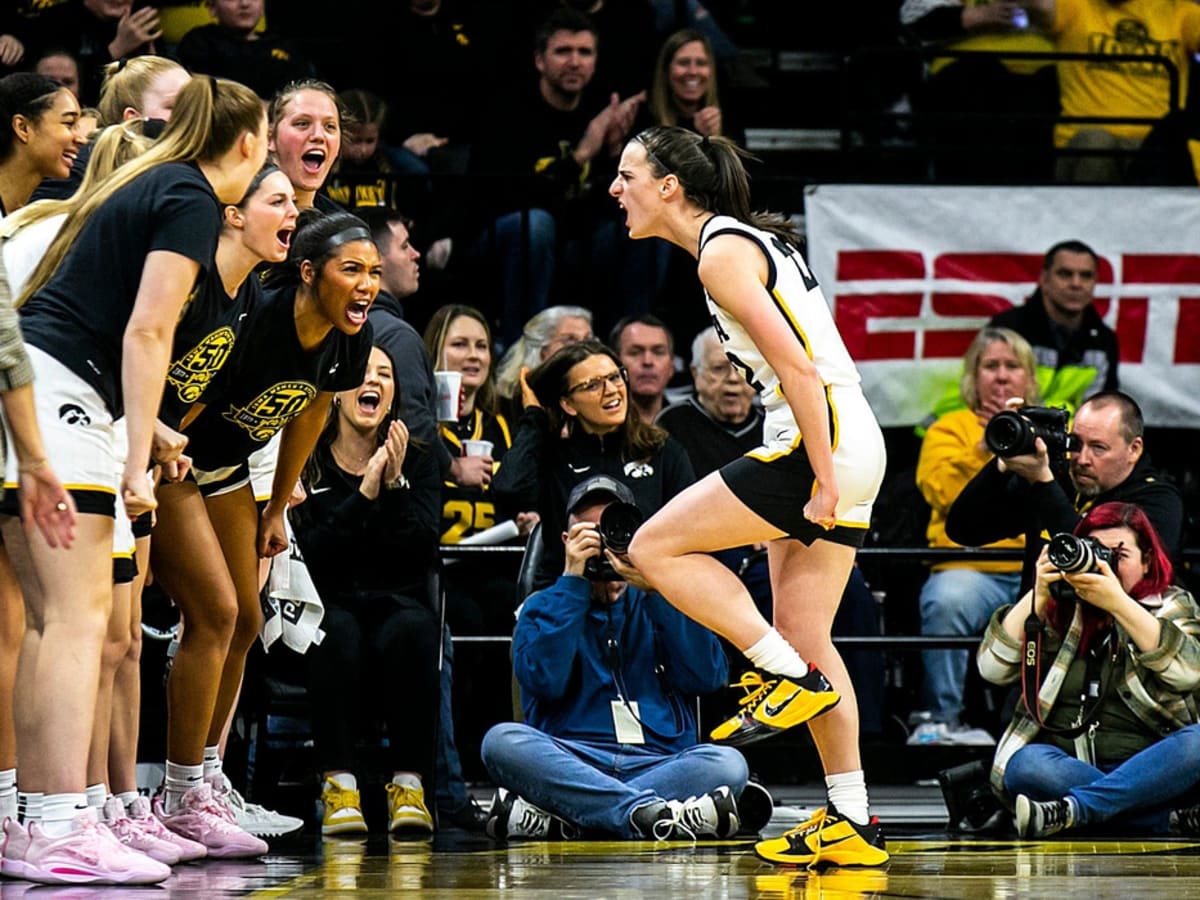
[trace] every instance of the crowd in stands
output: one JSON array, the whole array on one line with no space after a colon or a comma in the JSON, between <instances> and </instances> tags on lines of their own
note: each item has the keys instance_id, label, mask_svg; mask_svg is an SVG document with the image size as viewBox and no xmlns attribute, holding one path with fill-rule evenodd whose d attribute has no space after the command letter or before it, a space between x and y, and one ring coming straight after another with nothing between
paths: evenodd
<instances>
[{"instance_id":1,"label":"crowd in stands","mask_svg":"<svg viewBox=\"0 0 1200 900\"><path fill-rule=\"evenodd\" d=\"M801 541L757 540L709 554L686 547L687 528L643 530L631 553L604 544L606 513L633 510L637 526L723 467L778 444L784 381L762 395L754 367L726 351L735 322L710 299L712 327L680 330L718 276L702 282L684 240L633 234L639 188L628 158L663 179L667 153L735 157L748 123L722 92L741 72L737 46L701 3L541 0L509 15L490 2L410 0L386 30L366 0L342 4L352 34L337 34L319 2L64 0L22 3L0 15L0 183L0 390L9 456L0 521L0 817L6 830L0 874L54 882L61 861L101 856L92 880L155 884L188 858L258 856L305 821L248 801L224 767L230 727L262 666L263 596L297 597L321 610L320 626L299 639L323 835L368 832L363 793L379 788L395 835L460 827L503 839L594 836L667 840L758 833L771 809L738 747L753 708L702 741L695 703L739 677L738 665L785 655L674 605L705 588L683 570L706 554L710 576L748 595L738 623L765 621L836 677L845 703L812 730L823 759L884 727L882 654L838 652L789 599L803 585L832 634L880 635L880 603L854 557L868 523L841 516L770 529ZM992 780L1024 836L1105 823L1160 769L1194 771L1200 612L1181 582L1187 518L1181 491L1150 460L1140 404L1120 387L1117 336L1094 309L1097 253L1073 237L1050 246L1027 301L995 316L970 342L960 375L924 421L914 483L929 508L928 547L1014 550L1008 561L936 564L917 597L922 635L979 637L978 672L1000 686L1021 678L1017 647L1028 619L1044 622L1046 657L1073 688L1117 677L1144 687L1131 711L1106 692L1093 709L1057 691L990 732L973 719L963 692L974 651L927 649L909 744L999 744ZM945 182L1037 181L1042 164L1062 183L1147 183L1150 151L1173 153L1172 183L1200 183L1186 101L1192 53L1200 50L1200 7L1146 0L907 0L895 8L895 34L924 46L999 53L932 60L912 99L933 141L965 146L938 163ZM152 800L137 785L141 594L150 578L178 609L178 640L166 685L165 774ZM862 453L865 507L883 479L883 441L849 361L828 388L832 450ZM886 859L856 763L829 775L830 810L814 829L851 822L868 866ZM755 245L791 286L815 289L791 223L725 223ZM1003 57L1004 51L1079 52L1099 32L1106 55L1162 47L1179 80L1164 80L1152 65ZM1144 818L1152 834L1200 831L1183 775ZM1099 742L1086 767L1069 765L1070 731L1085 715L1117 717L1131 734ZM1047 535L1095 537L1104 563L1079 574L1048 563ZM455 651L454 636L512 636L511 683L486 659ZM980 172L970 152L997 142L1030 151L1007 172ZM488 810L469 795L467 747L498 789ZM704 211L729 187L682 184L663 185ZM997 420L1037 434L1015 450L988 438ZM742 469L763 507L785 505L772 480ZM817 691L833 707L839 699L818 669L805 662ZM484 720L480 742L462 740L467 715ZM1066 409L1056 427L1029 415L1045 406ZM740 681L756 703L776 681ZM963 104L999 117L955 120ZM461 553L473 546L506 546L512 553Z\"/></svg>"}]
</instances>

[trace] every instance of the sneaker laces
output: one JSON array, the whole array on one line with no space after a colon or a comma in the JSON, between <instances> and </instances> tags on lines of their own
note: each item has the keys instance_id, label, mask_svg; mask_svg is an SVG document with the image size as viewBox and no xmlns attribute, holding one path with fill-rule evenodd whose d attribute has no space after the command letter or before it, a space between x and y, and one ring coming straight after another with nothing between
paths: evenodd
<instances>
[{"instance_id":1,"label":"sneaker laces","mask_svg":"<svg viewBox=\"0 0 1200 900\"><path fill-rule=\"evenodd\" d=\"M211 787L213 801L218 814L228 822L237 826L237 817L233 805L232 797L234 790L231 784L222 774L220 777L207 781Z\"/></svg>"},{"instance_id":2,"label":"sneaker laces","mask_svg":"<svg viewBox=\"0 0 1200 900\"><path fill-rule=\"evenodd\" d=\"M516 831L526 835L532 835L544 836L549 834L550 814L525 801L521 806L520 817L514 830L510 821L508 830L510 834Z\"/></svg>"},{"instance_id":3,"label":"sneaker laces","mask_svg":"<svg viewBox=\"0 0 1200 900\"><path fill-rule=\"evenodd\" d=\"M1192 836L1200 834L1200 805L1195 805L1190 807L1174 810L1174 817L1175 832L1184 835Z\"/></svg>"},{"instance_id":4,"label":"sneaker laces","mask_svg":"<svg viewBox=\"0 0 1200 900\"><path fill-rule=\"evenodd\" d=\"M1070 809L1067 800L1061 800L1040 804L1041 821L1039 831L1043 833L1062 830L1069 825L1070 815Z\"/></svg>"},{"instance_id":5,"label":"sneaker laces","mask_svg":"<svg viewBox=\"0 0 1200 900\"><path fill-rule=\"evenodd\" d=\"M809 819L792 830L788 835L800 839L806 838L810 835L819 833L824 827L829 815L827 807L821 807ZM819 838L811 849L813 855L806 868L810 870L817 868L820 859L821 843ZM810 849L807 843L803 843L804 849Z\"/></svg>"},{"instance_id":6,"label":"sneaker laces","mask_svg":"<svg viewBox=\"0 0 1200 900\"><path fill-rule=\"evenodd\" d=\"M387 783L386 790L390 801L395 808L407 807L426 811L422 798L423 790L414 787L401 785L394 783Z\"/></svg>"},{"instance_id":7,"label":"sneaker laces","mask_svg":"<svg viewBox=\"0 0 1200 900\"><path fill-rule=\"evenodd\" d=\"M323 792L322 799L325 806L326 815L345 809L361 810L360 794L358 790L343 788L332 783L334 790L327 789Z\"/></svg>"},{"instance_id":8,"label":"sneaker laces","mask_svg":"<svg viewBox=\"0 0 1200 900\"><path fill-rule=\"evenodd\" d=\"M668 808L672 815L668 818L661 818L654 822L651 829L656 841L668 841L674 836L677 830L686 833L694 844L697 840L697 831L701 830L704 826L702 814L699 809L692 805L697 797L692 797L685 801L668 801Z\"/></svg>"},{"instance_id":9,"label":"sneaker laces","mask_svg":"<svg viewBox=\"0 0 1200 900\"><path fill-rule=\"evenodd\" d=\"M203 816L211 827L217 832L227 834L241 831L234 821L229 820L230 812L216 797L211 790L209 792L193 794L190 790L191 798L185 795L183 809L190 810Z\"/></svg>"},{"instance_id":10,"label":"sneaker laces","mask_svg":"<svg viewBox=\"0 0 1200 900\"><path fill-rule=\"evenodd\" d=\"M777 679L766 679L757 671L752 670L743 673L739 682L730 685L731 688L741 688L746 691L746 695L739 700L739 706L753 706L766 697L777 683Z\"/></svg>"},{"instance_id":11,"label":"sneaker laces","mask_svg":"<svg viewBox=\"0 0 1200 900\"><path fill-rule=\"evenodd\" d=\"M278 814L259 804L246 801L243 795L236 788L231 786L228 790L226 799L235 816L239 812L247 817L265 820L274 819Z\"/></svg>"}]
</instances>

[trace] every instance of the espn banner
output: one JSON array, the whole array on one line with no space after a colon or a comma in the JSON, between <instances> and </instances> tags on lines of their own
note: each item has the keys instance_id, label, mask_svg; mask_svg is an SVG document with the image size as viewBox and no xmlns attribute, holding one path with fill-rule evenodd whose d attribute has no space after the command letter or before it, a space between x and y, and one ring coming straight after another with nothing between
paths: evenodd
<instances>
[{"instance_id":1,"label":"espn banner","mask_svg":"<svg viewBox=\"0 0 1200 900\"><path fill-rule=\"evenodd\" d=\"M807 260L832 308L842 335L862 374L864 389L882 426L900 426L918 423L961 373L961 359L974 334L996 312L1022 303L1035 287L1044 252L1057 241L1079 238L1099 254L1096 308L1118 335L1120 386L1140 402L1149 425L1200 428L1200 193L1193 189L1100 187L977 188L874 185L822 185L808 188L805 209Z\"/></svg>"}]
</instances>

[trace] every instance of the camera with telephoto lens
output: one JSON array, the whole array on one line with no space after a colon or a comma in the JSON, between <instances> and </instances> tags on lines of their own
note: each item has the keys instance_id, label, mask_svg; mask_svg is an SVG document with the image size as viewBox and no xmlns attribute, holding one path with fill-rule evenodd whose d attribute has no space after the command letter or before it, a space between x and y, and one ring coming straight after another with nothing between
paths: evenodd
<instances>
[{"instance_id":1,"label":"camera with telephoto lens","mask_svg":"<svg viewBox=\"0 0 1200 900\"><path fill-rule=\"evenodd\" d=\"M605 556L604 551L611 550L618 555L623 555L627 552L635 532L645 520L640 510L635 504L624 502L614 502L605 507L599 518L597 529L600 536L600 553L585 562L584 576L590 580L602 582L623 580Z\"/></svg>"},{"instance_id":2,"label":"camera with telephoto lens","mask_svg":"<svg viewBox=\"0 0 1200 900\"><path fill-rule=\"evenodd\" d=\"M1068 432L1069 413L1062 408L1025 406L1017 410L1006 410L996 414L988 423L984 432L984 440L989 450L998 457L1007 458L1036 452L1035 442L1038 437L1042 438L1052 459L1077 448L1076 439Z\"/></svg>"},{"instance_id":3,"label":"camera with telephoto lens","mask_svg":"<svg viewBox=\"0 0 1200 900\"><path fill-rule=\"evenodd\" d=\"M1112 565L1113 561L1111 550L1090 536L1080 537L1070 533L1061 533L1054 536L1048 544L1047 553L1049 560L1059 571L1069 574L1081 572L1095 572L1099 570L1098 562L1102 560Z\"/></svg>"},{"instance_id":4,"label":"camera with telephoto lens","mask_svg":"<svg viewBox=\"0 0 1200 900\"><path fill-rule=\"evenodd\" d=\"M1098 561L1103 560L1113 566L1112 551L1090 536L1080 537L1070 533L1060 533L1053 537L1047 547L1047 555L1049 560L1059 571L1067 574L1095 572L1099 570ZM1063 580L1050 583L1050 595L1060 601L1077 599L1077 593L1070 584Z\"/></svg>"}]
</instances>

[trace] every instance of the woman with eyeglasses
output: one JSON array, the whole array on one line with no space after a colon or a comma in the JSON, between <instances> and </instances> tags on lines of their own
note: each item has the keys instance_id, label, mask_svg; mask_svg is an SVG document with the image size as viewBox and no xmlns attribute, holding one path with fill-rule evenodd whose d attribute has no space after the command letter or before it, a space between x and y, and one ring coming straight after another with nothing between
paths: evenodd
<instances>
[{"instance_id":1,"label":"woman with eyeglasses","mask_svg":"<svg viewBox=\"0 0 1200 900\"><path fill-rule=\"evenodd\" d=\"M629 486L643 515L648 517L694 481L694 471L682 445L656 426L642 422L635 407L630 406L626 374L613 350L593 338L564 346L531 372L522 371L521 384L524 409L510 448L492 486L498 506L513 513L535 509L542 521L543 553L534 586L545 587L562 573L565 550L556 535L566 531L566 503L572 487L595 474L606 474Z\"/></svg>"}]
</instances>

